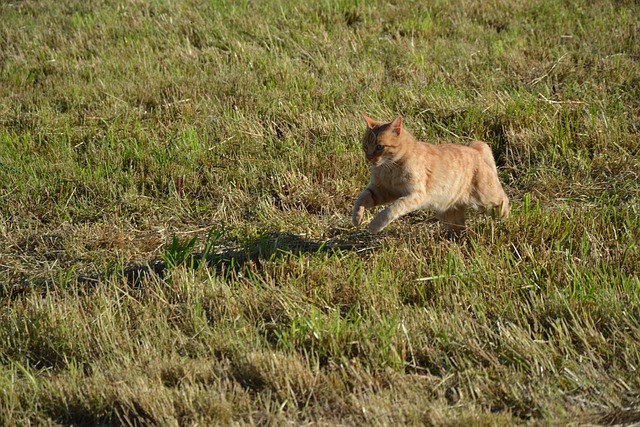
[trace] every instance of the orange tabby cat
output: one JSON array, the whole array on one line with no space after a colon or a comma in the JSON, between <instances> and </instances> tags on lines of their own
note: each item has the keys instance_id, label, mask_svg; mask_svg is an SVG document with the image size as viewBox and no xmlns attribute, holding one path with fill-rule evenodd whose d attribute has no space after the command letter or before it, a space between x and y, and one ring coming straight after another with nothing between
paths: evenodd
<instances>
[{"instance_id":1,"label":"orange tabby cat","mask_svg":"<svg viewBox=\"0 0 640 427\"><path fill-rule=\"evenodd\" d=\"M464 230L467 208L472 208L485 212L496 212L504 219L510 212L509 200L499 181L495 162L490 148L485 142L475 141L468 146L449 144L433 145L418 141L402 127L401 115L389 123L375 121L363 114L368 126L364 136L363 146L367 159L371 164L371 182L359 196L354 207L352 217L354 225L359 226L362 221L365 208L391 203L375 217L369 225L369 232L377 233L397 218L418 209L429 209L435 211L437 217L449 231L456 234Z\"/></svg>"}]
</instances>

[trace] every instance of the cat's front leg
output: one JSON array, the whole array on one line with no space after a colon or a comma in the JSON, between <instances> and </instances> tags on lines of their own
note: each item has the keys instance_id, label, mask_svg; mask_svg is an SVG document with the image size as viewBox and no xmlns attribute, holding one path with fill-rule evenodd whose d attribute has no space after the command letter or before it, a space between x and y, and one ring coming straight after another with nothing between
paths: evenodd
<instances>
[{"instance_id":1,"label":"cat's front leg","mask_svg":"<svg viewBox=\"0 0 640 427\"><path fill-rule=\"evenodd\" d=\"M370 233L377 233L381 231L393 221L399 217L415 210L421 206L423 197L419 194L414 194L402 197L383 210L373 219L368 228Z\"/></svg>"},{"instance_id":2,"label":"cat's front leg","mask_svg":"<svg viewBox=\"0 0 640 427\"><path fill-rule=\"evenodd\" d=\"M352 219L353 223L356 227L360 225L362 221L365 209L385 204L390 202L396 199L395 195L391 194L383 189L372 184L370 184L360 195L355 203L352 215Z\"/></svg>"},{"instance_id":3,"label":"cat's front leg","mask_svg":"<svg viewBox=\"0 0 640 427\"><path fill-rule=\"evenodd\" d=\"M354 206L352 214L352 220L353 224L357 227L361 224L364 214L365 209L369 208L374 206L374 202L373 195L372 191L367 187L359 196Z\"/></svg>"}]
</instances>

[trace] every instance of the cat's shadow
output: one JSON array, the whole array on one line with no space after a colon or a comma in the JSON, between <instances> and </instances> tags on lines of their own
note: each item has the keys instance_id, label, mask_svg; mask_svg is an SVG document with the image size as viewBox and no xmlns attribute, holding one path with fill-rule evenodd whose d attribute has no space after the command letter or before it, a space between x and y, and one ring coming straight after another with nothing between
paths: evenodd
<instances>
[{"instance_id":1,"label":"cat's shadow","mask_svg":"<svg viewBox=\"0 0 640 427\"><path fill-rule=\"evenodd\" d=\"M79 275L70 279L79 285L91 288L114 278L118 278L133 286L143 286L146 280L155 277L162 279L171 271L179 267L194 270L207 268L221 274L235 273L236 276L244 272L246 268L261 269L264 262L271 261L288 256L296 256L311 254L354 251L359 253L372 251L381 245L381 238L362 231L347 234L338 233L326 240L313 240L297 234L268 233L240 244L222 242L211 247L206 252L188 251L172 261L167 255L169 250L164 251L166 255L143 264L134 264L109 268L104 271L88 275ZM60 286L52 280L40 279L33 279L10 284L0 284L0 296L17 295L33 290L45 292ZM183 252L185 243L181 242Z\"/></svg>"},{"instance_id":2,"label":"cat's shadow","mask_svg":"<svg viewBox=\"0 0 640 427\"><path fill-rule=\"evenodd\" d=\"M310 239L304 236L290 233L267 233L241 243L236 243L224 241L218 242L206 251L188 251L172 261L167 255L171 249L165 248L165 255L145 263L113 266L92 274L81 274L74 277L67 275L66 284L77 284L79 289L90 289L115 278L135 287L143 286L147 280L154 278L162 279L178 267L196 271L205 268L222 275L232 274L238 277L248 268L260 271L265 262L274 261L289 256L298 256L310 254L324 254L349 252L366 253L374 251L385 245L386 241L396 238L400 230L392 231L373 235L363 229L349 231L343 228L338 228L327 231L328 239ZM0 282L0 297L17 295L33 291L45 293L53 289L60 288L61 284L53 279L35 279L6 284ZM408 214L409 223L425 221L426 216L422 214ZM178 242L184 250L185 242ZM434 218L425 222L434 223ZM444 240L450 240L444 236L440 236Z\"/></svg>"},{"instance_id":3,"label":"cat's shadow","mask_svg":"<svg viewBox=\"0 0 640 427\"><path fill-rule=\"evenodd\" d=\"M312 254L354 251L359 253L371 251L380 246L380 239L366 232L359 231L351 234L337 236L327 240L313 240L297 234L267 233L241 245L220 245L213 253L194 253L179 264L189 269L199 269L205 266L220 273L242 273L248 264L259 270L264 262L277 260L286 256L298 256L306 254ZM144 265L133 265L126 267L119 272L126 281L133 284L140 284L147 276L156 275L162 278L173 268L165 259L156 259Z\"/></svg>"}]
</instances>

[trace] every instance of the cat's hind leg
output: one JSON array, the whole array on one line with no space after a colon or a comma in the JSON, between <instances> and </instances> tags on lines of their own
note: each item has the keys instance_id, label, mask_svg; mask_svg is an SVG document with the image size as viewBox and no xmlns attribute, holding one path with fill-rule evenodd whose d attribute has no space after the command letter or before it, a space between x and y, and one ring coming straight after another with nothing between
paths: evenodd
<instances>
[{"instance_id":1,"label":"cat's hind leg","mask_svg":"<svg viewBox=\"0 0 640 427\"><path fill-rule=\"evenodd\" d=\"M510 206L509 199L504 190L499 180L495 167L491 168L481 168L478 172L476 178L476 187L474 196L476 204L480 211L497 217L504 218L508 217L510 210Z\"/></svg>"},{"instance_id":2,"label":"cat's hind leg","mask_svg":"<svg viewBox=\"0 0 640 427\"><path fill-rule=\"evenodd\" d=\"M453 237L457 237L465 230L466 214L466 207L463 206L451 208L445 211L437 213L436 215L439 221L440 221Z\"/></svg>"},{"instance_id":3,"label":"cat's hind leg","mask_svg":"<svg viewBox=\"0 0 640 427\"><path fill-rule=\"evenodd\" d=\"M503 219L507 218L510 212L510 201L499 182L495 179L491 179L487 185L477 191L478 204L481 211L493 216L498 217Z\"/></svg>"}]
</instances>

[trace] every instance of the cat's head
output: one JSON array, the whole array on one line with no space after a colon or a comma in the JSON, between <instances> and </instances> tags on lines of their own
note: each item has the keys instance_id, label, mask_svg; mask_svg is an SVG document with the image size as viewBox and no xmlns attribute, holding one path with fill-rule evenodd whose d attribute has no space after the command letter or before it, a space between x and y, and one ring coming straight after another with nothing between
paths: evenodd
<instances>
[{"instance_id":1,"label":"cat's head","mask_svg":"<svg viewBox=\"0 0 640 427\"><path fill-rule=\"evenodd\" d=\"M381 122L374 120L363 114L362 115L368 125L363 140L363 150L365 151L367 160L374 166L380 166L388 162L395 160L398 154L398 149L401 142L398 137L402 134L402 117L399 116L391 122Z\"/></svg>"}]
</instances>

